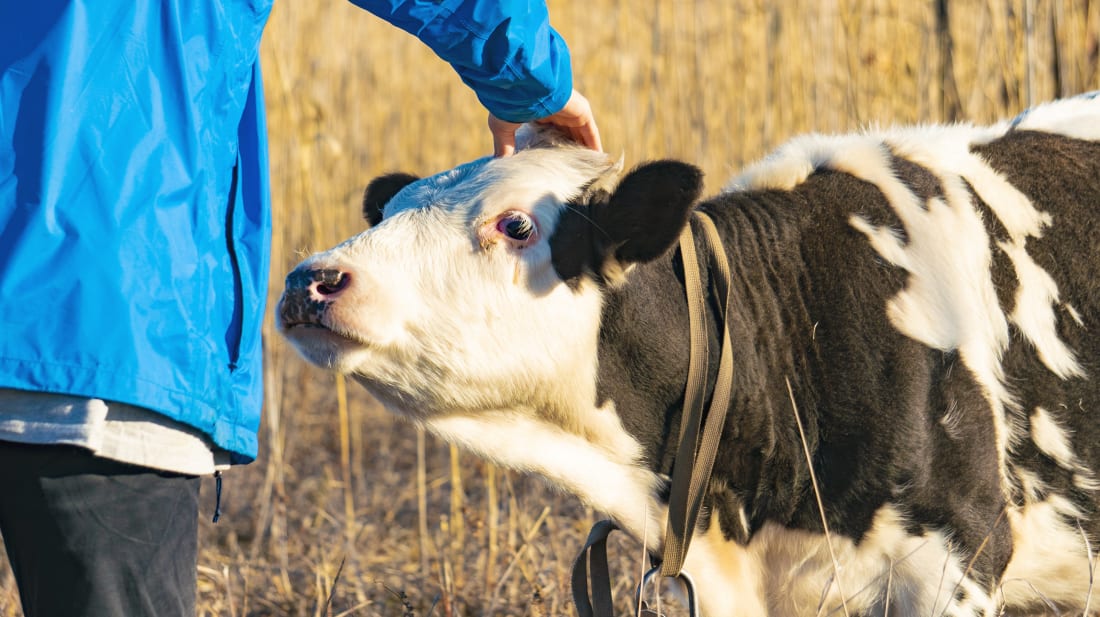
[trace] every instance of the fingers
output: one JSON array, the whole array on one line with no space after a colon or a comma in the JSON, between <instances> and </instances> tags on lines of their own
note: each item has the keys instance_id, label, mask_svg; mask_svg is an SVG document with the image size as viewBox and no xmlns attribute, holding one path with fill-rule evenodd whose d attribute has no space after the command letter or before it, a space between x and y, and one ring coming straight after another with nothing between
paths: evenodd
<instances>
[{"instance_id":1,"label":"fingers","mask_svg":"<svg viewBox=\"0 0 1100 617\"><path fill-rule=\"evenodd\" d=\"M575 89L572 96L563 108L558 112L537 122L552 124L562 129L576 142L596 151L603 151L598 127L588 100Z\"/></svg>"},{"instance_id":2,"label":"fingers","mask_svg":"<svg viewBox=\"0 0 1100 617\"><path fill-rule=\"evenodd\" d=\"M599 130L588 100L574 89L571 97L563 108L555 114L536 120L537 123L549 124L559 128L575 142L596 151L603 152ZM493 138L494 150L494 157L510 156L515 153L516 132L521 125L503 120L489 113L488 125Z\"/></svg>"},{"instance_id":3,"label":"fingers","mask_svg":"<svg viewBox=\"0 0 1100 617\"><path fill-rule=\"evenodd\" d=\"M488 121L488 125L493 138L494 152L494 157L500 157L511 156L515 150L515 134L521 125L503 120L489 113Z\"/></svg>"},{"instance_id":4,"label":"fingers","mask_svg":"<svg viewBox=\"0 0 1100 617\"><path fill-rule=\"evenodd\" d=\"M594 120L578 128L574 137L575 140L589 148L596 151L602 152L603 150L598 128Z\"/></svg>"}]
</instances>

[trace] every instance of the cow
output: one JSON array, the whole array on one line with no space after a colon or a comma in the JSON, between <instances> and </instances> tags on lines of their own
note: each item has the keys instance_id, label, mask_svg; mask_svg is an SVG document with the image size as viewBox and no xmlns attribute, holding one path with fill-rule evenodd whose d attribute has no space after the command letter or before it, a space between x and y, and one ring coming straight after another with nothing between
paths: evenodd
<instances>
[{"instance_id":1,"label":"cow","mask_svg":"<svg viewBox=\"0 0 1100 617\"><path fill-rule=\"evenodd\" d=\"M307 258L290 273L277 312L278 328L309 362L351 375L391 412L496 464L541 476L609 516L653 551L662 545L690 352L680 233L701 211L715 222L731 272L727 298L719 303L713 285L704 284L709 356L706 395L713 389L723 323L728 328L734 369L729 408L686 563L704 615L983 616L1089 610L1095 546L1100 546L1100 392L1092 380L1100 372L1100 98L1096 93L1044 104L1000 124L903 127L799 137L743 171L717 194L704 200L701 170L683 161L656 159L625 172L622 163L535 128L513 157L477 160L426 178L391 173L370 183L362 203L370 228L334 248Z\"/></svg>"}]
</instances>

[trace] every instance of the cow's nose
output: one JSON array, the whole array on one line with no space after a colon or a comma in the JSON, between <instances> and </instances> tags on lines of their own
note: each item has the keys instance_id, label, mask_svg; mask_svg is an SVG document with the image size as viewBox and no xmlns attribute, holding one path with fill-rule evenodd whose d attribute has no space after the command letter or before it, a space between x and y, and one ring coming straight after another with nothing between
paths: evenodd
<instances>
[{"instance_id":1,"label":"cow's nose","mask_svg":"<svg viewBox=\"0 0 1100 617\"><path fill-rule=\"evenodd\" d=\"M328 269L301 267L288 274L284 293L279 304L278 315L282 326L287 329L300 325L322 325L328 306L350 285L351 277L346 271L335 269Z\"/></svg>"},{"instance_id":2,"label":"cow's nose","mask_svg":"<svg viewBox=\"0 0 1100 617\"><path fill-rule=\"evenodd\" d=\"M333 299L349 286L351 279L350 274L345 271L337 269L323 269L299 268L288 275L286 281L286 290L295 294L308 296L311 301L328 301Z\"/></svg>"}]
</instances>

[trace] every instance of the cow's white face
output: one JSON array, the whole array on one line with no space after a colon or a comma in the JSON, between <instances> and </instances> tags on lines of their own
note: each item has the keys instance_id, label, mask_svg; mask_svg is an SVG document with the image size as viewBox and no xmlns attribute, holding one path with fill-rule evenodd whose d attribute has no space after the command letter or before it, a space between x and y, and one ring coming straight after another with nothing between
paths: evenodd
<instances>
[{"instance_id":1,"label":"cow's white face","mask_svg":"<svg viewBox=\"0 0 1100 617\"><path fill-rule=\"evenodd\" d=\"M289 278L308 276L283 297L280 327L309 361L360 377L368 389L391 408L414 417L432 413L500 409L529 406L542 413L553 413L563 397L580 395L592 400L600 303L598 286L588 281L566 286L552 265L550 241L562 210L595 180L615 167L604 155L576 148L525 150L505 159L483 159L408 185L386 203L381 223L329 251L309 257Z\"/></svg>"},{"instance_id":2,"label":"cow's white face","mask_svg":"<svg viewBox=\"0 0 1100 617\"><path fill-rule=\"evenodd\" d=\"M644 164L619 178L620 166L603 155L574 146L542 142L502 159L482 159L421 181L398 173L376 179L367 189L363 209L373 228L330 250L310 257L290 273L277 312L279 330L313 363L353 375L384 405L444 439L507 467L541 474L600 510L612 513L639 537L645 529L656 529L658 475L638 464L642 448L624 428L613 403L597 401L596 389L602 305L609 287L624 283L632 266L664 256L675 243L702 188L701 171L685 163L667 160Z\"/></svg>"}]
</instances>

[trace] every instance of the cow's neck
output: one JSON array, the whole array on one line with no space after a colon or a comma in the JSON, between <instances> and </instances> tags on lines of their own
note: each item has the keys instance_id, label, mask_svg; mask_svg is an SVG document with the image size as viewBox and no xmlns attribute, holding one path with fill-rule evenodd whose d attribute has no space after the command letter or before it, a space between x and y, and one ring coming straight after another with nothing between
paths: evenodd
<instances>
[{"instance_id":1,"label":"cow's neck","mask_svg":"<svg viewBox=\"0 0 1100 617\"><path fill-rule=\"evenodd\" d=\"M803 453L786 385L788 378L795 390L802 388L807 376L806 360L791 351L805 349L813 330L800 299L797 247L797 225L772 204L767 211L752 202L734 202L703 205L716 220L731 258L732 280L728 320L734 347L734 395L723 440L738 446L723 449L715 463L711 502L730 534L744 541L766 520L788 520L800 504L795 500L803 493L790 487L807 481ZM689 354L687 306L677 252L667 258L635 269L624 287L611 293L605 306L601 335L599 396L614 403L624 427L641 445L645 463L654 473L669 475L676 449ZM719 348L716 306L712 297L708 313L709 351L708 401L717 373ZM812 422L806 422L808 444L812 450L817 438ZM804 421L808 410L801 410Z\"/></svg>"}]
</instances>

